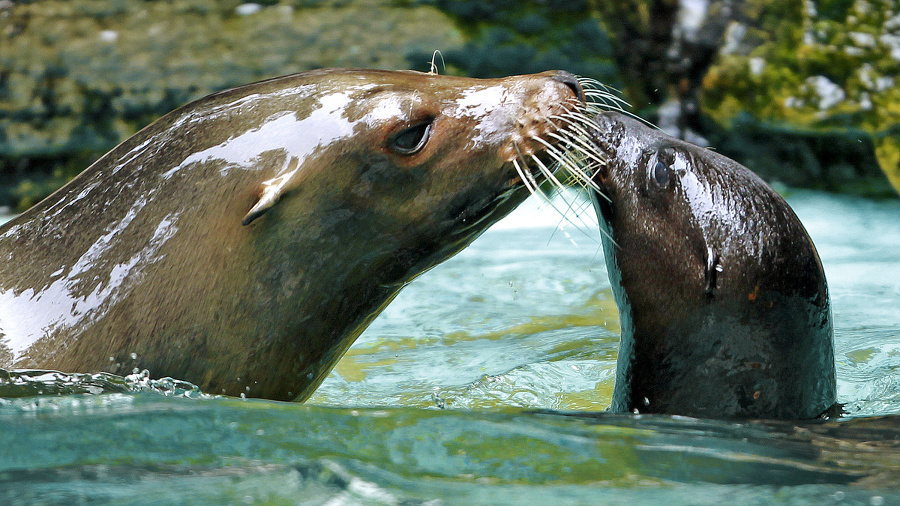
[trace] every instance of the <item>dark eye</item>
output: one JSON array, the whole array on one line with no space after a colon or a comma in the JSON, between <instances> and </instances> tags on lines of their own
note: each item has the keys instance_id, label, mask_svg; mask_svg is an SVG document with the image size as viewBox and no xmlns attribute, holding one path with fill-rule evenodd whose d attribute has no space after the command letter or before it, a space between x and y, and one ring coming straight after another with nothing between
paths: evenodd
<instances>
[{"instance_id":1,"label":"dark eye","mask_svg":"<svg viewBox=\"0 0 900 506\"><path fill-rule=\"evenodd\" d=\"M658 190L664 190L669 187L671 176L671 167L676 161L677 154L673 148L667 147L657 151L655 158L650 160L651 165L647 176L650 181L650 186Z\"/></svg>"},{"instance_id":2,"label":"dark eye","mask_svg":"<svg viewBox=\"0 0 900 506\"><path fill-rule=\"evenodd\" d=\"M390 148L401 155L411 155L421 150L427 142L429 137L432 122L428 121L411 127L404 130L397 135L390 144Z\"/></svg>"},{"instance_id":3,"label":"dark eye","mask_svg":"<svg viewBox=\"0 0 900 506\"><path fill-rule=\"evenodd\" d=\"M652 173L652 179L656 186L660 188L667 188L669 181L669 169L667 165L662 161L658 160L655 164Z\"/></svg>"}]
</instances>

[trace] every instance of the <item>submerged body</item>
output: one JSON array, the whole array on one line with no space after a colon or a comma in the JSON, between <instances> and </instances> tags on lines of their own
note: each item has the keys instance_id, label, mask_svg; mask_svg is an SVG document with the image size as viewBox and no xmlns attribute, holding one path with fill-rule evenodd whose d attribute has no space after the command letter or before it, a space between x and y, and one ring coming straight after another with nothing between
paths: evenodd
<instances>
[{"instance_id":1,"label":"submerged body","mask_svg":"<svg viewBox=\"0 0 900 506\"><path fill-rule=\"evenodd\" d=\"M745 167L719 154L679 140L618 113L600 113L594 119L593 141L607 161L596 169L593 180L599 190L592 195L601 225L607 266L621 318L622 331L612 409L618 412L663 413L716 418L766 418L799 419L818 417L835 403L836 388L831 311L825 276L817 252L805 229L783 198Z\"/></svg>"},{"instance_id":2,"label":"submerged body","mask_svg":"<svg viewBox=\"0 0 900 506\"><path fill-rule=\"evenodd\" d=\"M331 69L283 77L215 94L173 111L112 150L62 189L0 229L0 367L55 369L71 372L107 371L119 374L147 368L153 377L170 376L195 383L207 392L286 400L307 398L359 334L409 280L460 250L529 195L519 176L546 147L537 138L557 128L549 118L578 106L580 90L572 75L555 72L493 80L466 79L420 73Z\"/></svg>"}]
</instances>

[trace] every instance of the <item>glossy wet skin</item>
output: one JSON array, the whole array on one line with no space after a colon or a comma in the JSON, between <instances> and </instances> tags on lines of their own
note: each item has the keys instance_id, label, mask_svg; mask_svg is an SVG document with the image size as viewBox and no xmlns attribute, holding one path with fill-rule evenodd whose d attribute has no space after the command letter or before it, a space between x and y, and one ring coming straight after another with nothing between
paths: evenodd
<instances>
[{"instance_id":1,"label":"glossy wet skin","mask_svg":"<svg viewBox=\"0 0 900 506\"><path fill-rule=\"evenodd\" d=\"M554 72L495 80L475 80L417 73L331 69L279 78L212 95L170 113L111 151L64 188L0 230L0 367L57 369L69 372L109 371L121 374L147 368L153 377L170 376L196 383L204 392L288 400L308 397L355 338L412 278L457 252L528 196L510 161L543 149L533 138L553 128L547 117L577 105L579 88L572 75Z\"/></svg>"},{"instance_id":2,"label":"glossy wet skin","mask_svg":"<svg viewBox=\"0 0 900 506\"><path fill-rule=\"evenodd\" d=\"M816 417L834 404L836 387L831 314L826 281L819 258L806 231L783 199L750 171L726 157L673 138L619 113L597 115L595 141L609 162L593 176L603 193L594 197L601 225L607 265L623 324L612 410L722 418L741 417L802 419Z\"/></svg>"}]
</instances>

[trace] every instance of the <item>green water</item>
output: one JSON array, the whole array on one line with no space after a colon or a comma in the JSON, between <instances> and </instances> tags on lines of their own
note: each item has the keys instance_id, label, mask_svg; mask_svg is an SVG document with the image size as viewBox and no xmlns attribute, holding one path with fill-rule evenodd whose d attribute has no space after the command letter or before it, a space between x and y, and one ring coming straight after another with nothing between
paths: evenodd
<instances>
[{"instance_id":1,"label":"green water","mask_svg":"<svg viewBox=\"0 0 900 506\"><path fill-rule=\"evenodd\" d=\"M310 401L303 405L205 396L182 387L136 392L119 382L104 395L51 395L60 379L42 378L43 395L0 400L0 504L208 504L438 504L617 504L636 501L648 504L890 504L900 502L900 416L900 396L900 201L874 202L814 192L794 192L787 196L814 238L825 266L833 302L840 401L846 403L847 420L803 424L703 421L678 417L583 415L603 410L610 401L616 354L618 323L593 218L570 211L561 225L559 212L527 203L464 252L413 282L361 337Z\"/></svg>"}]
</instances>

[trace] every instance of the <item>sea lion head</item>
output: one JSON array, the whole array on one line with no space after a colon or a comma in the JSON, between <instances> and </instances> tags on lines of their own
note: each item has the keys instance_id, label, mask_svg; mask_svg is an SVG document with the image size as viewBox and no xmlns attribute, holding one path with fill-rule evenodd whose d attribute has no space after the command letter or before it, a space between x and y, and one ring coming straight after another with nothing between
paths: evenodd
<instances>
[{"instance_id":1,"label":"sea lion head","mask_svg":"<svg viewBox=\"0 0 900 506\"><path fill-rule=\"evenodd\" d=\"M672 137L618 112L604 112L594 116L593 142L600 162L593 167L594 202L602 229L608 269L622 322L622 340L613 406L615 410L718 417L812 418L827 410L835 401L835 381L830 304L823 269L810 237L786 202L751 171L725 156Z\"/></svg>"},{"instance_id":2,"label":"sea lion head","mask_svg":"<svg viewBox=\"0 0 900 506\"><path fill-rule=\"evenodd\" d=\"M337 297L305 299L302 306L319 305L317 320L307 319L297 325L322 327L317 333L325 335L340 327L342 332L323 341L322 352L300 376L315 375L302 388L289 390L293 396L308 397L346 349L389 301L412 279L461 250L488 227L511 211L528 196L551 160L545 151L556 142L549 134L559 129L557 117L581 106L580 88L572 75L561 72L487 80L460 78L413 72L328 73L316 87L317 101L343 105L339 111L332 111L328 121L340 124L329 129L344 132L303 158L303 167L285 180L282 171L271 175L261 189L260 197L242 221L252 234L262 237L254 243L269 255L296 251L289 262L293 267L278 266L278 272L318 272L303 292L344 294ZM274 280L264 292L281 293L284 281L264 273L256 278ZM293 312L291 305L272 304ZM309 209L315 209L315 219L309 219ZM285 322L293 315L283 314Z\"/></svg>"},{"instance_id":3,"label":"sea lion head","mask_svg":"<svg viewBox=\"0 0 900 506\"><path fill-rule=\"evenodd\" d=\"M353 341L407 282L455 253L521 202L545 175L560 118L582 106L584 95L574 76L561 72L483 80L411 72L327 69L273 79L214 94L173 111L112 150L57 193L0 229L0 253L9 260L0 269L0 345L17 367L52 368L70 372L149 370L154 377L169 376L195 383L207 392L279 399L303 399L310 395Z\"/></svg>"},{"instance_id":4,"label":"sea lion head","mask_svg":"<svg viewBox=\"0 0 900 506\"><path fill-rule=\"evenodd\" d=\"M410 72L329 72L323 72L315 83L316 101L330 111L316 126L319 139L313 152L301 154L285 153L283 166L261 185L259 199L242 220L248 227L272 208L284 207L279 216L293 216L291 198L302 193L299 206L306 209L310 199L321 201L322 210L332 208L352 212L354 223L367 222L375 238L390 239L385 247L421 252L429 248L433 252L404 267L421 271L468 243L483 229L517 205L529 193L522 177L534 182L531 168L545 160L547 145L555 142L548 134L558 129L556 117L578 106L580 88L572 75L562 72L488 80L479 80ZM303 189L312 183L319 194L311 196ZM311 115L322 115L318 108Z\"/></svg>"}]
</instances>

